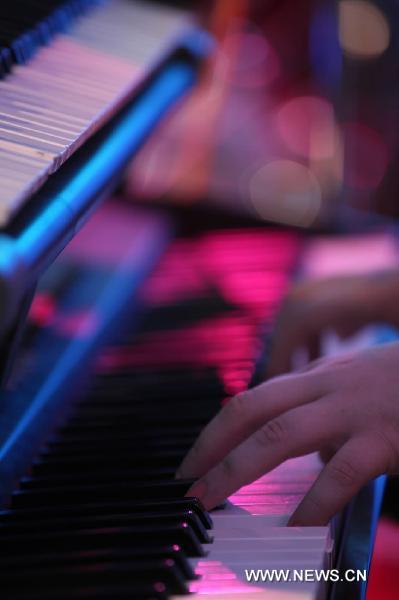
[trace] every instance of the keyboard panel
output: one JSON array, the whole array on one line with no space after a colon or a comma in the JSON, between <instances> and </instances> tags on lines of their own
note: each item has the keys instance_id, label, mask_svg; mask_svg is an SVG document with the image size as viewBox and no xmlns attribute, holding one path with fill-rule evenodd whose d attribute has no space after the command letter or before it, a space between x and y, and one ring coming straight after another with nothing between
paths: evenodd
<instances>
[{"instance_id":1,"label":"keyboard panel","mask_svg":"<svg viewBox=\"0 0 399 600\"><path fill-rule=\"evenodd\" d=\"M244 568L289 566L316 568L323 564L330 549L328 528L285 528L287 516L318 472L315 459L292 461L239 492L210 517L196 499L183 498L192 481L174 481L174 472L201 429L230 396L248 387L263 351L265 335L289 285L302 242L294 235L266 230L246 229L210 232L176 240L140 292L140 301L144 307L139 330L126 319L94 364L94 375L83 393L73 399L73 412L44 446L14 493L9 508L0 512L0 541L6 558L0 567L0 584L8 587L10 600L108 598L166 598L191 592L247 598L250 590L265 598L282 598L289 585L277 586L278 597L261 586L248 586L242 579ZM301 588L305 598L315 597L316 585ZM212 559L205 559L210 550Z\"/></svg>"},{"instance_id":2,"label":"keyboard panel","mask_svg":"<svg viewBox=\"0 0 399 600\"><path fill-rule=\"evenodd\" d=\"M185 12L174 8L139 1L119 0L98 1L91 0L87 2L65 3L54 19L45 16L37 25L37 31L46 30L49 18L57 35L42 38L27 32L27 50L24 45L11 70L0 82L0 227L5 225L27 199L41 187L50 174L54 172L127 101L147 71L156 61L163 50L174 41L188 21ZM29 28L30 21L22 24ZM29 4L40 5L32 0Z\"/></svg>"}]
</instances>

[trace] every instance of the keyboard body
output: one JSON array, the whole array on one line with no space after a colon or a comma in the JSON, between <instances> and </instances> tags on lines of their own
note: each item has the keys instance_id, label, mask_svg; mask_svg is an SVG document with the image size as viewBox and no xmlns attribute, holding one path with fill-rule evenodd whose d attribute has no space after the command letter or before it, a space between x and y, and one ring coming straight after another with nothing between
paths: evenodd
<instances>
[{"instance_id":1,"label":"keyboard body","mask_svg":"<svg viewBox=\"0 0 399 600\"><path fill-rule=\"evenodd\" d=\"M35 0L19 0L13 4L0 7L0 18L3 28L0 34L0 347L0 382L7 378L9 365L13 358L23 322L38 280L55 258L74 236L97 205L116 187L129 163L158 125L197 82L201 65L213 46L210 36L195 25L189 11L177 8L169 3L140 0L50 0L42 3Z\"/></svg>"},{"instance_id":2,"label":"keyboard body","mask_svg":"<svg viewBox=\"0 0 399 600\"><path fill-rule=\"evenodd\" d=\"M322 468L316 455L292 460L232 496L224 507L208 516L196 499L183 499L191 481L174 481L174 471L202 428L232 395L247 388L257 378L267 359L267 343L277 311L294 278L300 276L305 256L313 252L309 240L296 232L264 227L213 226L141 214L120 203L104 206L54 265L35 298L22 354L1 400L3 418L0 431L0 538L5 558L0 565L0 582L11 600L117 598L159 599L190 596L199 597L275 600L286 598L363 598L360 586L341 587L313 582L248 582L244 569L318 569L337 566L341 557L349 557L351 521L346 514L326 528L286 528L289 516ZM355 525L363 534L359 565L368 564L379 500L374 487L363 493L363 521ZM130 233L136 222L134 244ZM374 242L385 249L384 240Z\"/></svg>"},{"instance_id":3,"label":"keyboard body","mask_svg":"<svg viewBox=\"0 0 399 600\"><path fill-rule=\"evenodd\" d=\"M19 9L25 12L25 18L17 13L17 4L14 9L4 6L0 11L4 30L7 28L7 18L26 30L22 37L9 25L8 51L14 60L0 82L0 227L4 227L51 175L55 172L132 98L143 80L191 24L188 12L157 3L125 0L104 0L60 1L44 3L42 12L29 0L21 0Z\"/></svg>"}]
</instances>

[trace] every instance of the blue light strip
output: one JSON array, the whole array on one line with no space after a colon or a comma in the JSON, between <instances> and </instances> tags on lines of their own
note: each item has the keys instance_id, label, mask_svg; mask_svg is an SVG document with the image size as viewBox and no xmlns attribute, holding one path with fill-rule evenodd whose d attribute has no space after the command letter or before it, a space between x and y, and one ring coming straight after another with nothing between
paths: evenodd
<instances>
[{"instance_id":1,"label":"blue light strip","mask_svg":"<svg viewBox=\"0 0 399 600\"><path fill-rule=\"evenodd\" d=\"M1 275L10 292L15 291L28 284L28 280L39 276L56 253L61 250L82 224L82 216L86 216L99 197L129 161L166 112L194 84L196 77L196 67L188 62L176 60L165 67L139 96L103 143L37 217L16 239L1 235ZM91 337L87 339L76 340L66 349L61 362L33 399L28 409L3 444L0 451L0 470L4 481L8 480L7 466L17 459L19 445L22 439L29 439L32 430L45 415L51 398L52 411L59 406L54 399L71 374L82 363L93 348L97 340ZM153 263L154 256L135 272L136 283L127 274L127 267L132 258L122 265L105 294L98 301L96 309L102 317L104 325L111 320L126 299L128 290L134 287ZM160 230L156 235L155 255L165 243ZM7 302L13 305L13 298L10 294Z\"/></svg>"},{"instance_id":2,"label":"blue light strip","mask_svg":"<svg viewBox=\"0 0 399 600\"><path fill-rule=\"evenodd\" d=\"M80 228L91 212L116 181L117 177L155 128L157 124L167 112L195 83L197 76L196 60L173 58L163 67L137 96L107 137L83 163L59 191L55 189L53 197L48 190L49 199L45 207L16 238L0 233L0 338L12 326L25 292L32 286ZM192 45L197 57L206 55L210 40L201 31L193 30L184 41Z\"/></svg>"},{"instance_id":3,"label":"blue light strip","mask_svg":"<svg viewBox=\"0 0 399 600\"><path fill-rule=\"evenodd\" d=\"M41 430L39 422L41 418L51 421L50 414L56 414L63 402L67 382L82 365L87 364L87 359L96 347L101 337L126 303L127 300L138 287L164 250L170 238L170 232L163 220L160 224L153 223L151 227L152 242L146 249L145 253L139 252L134 244L131 251L125 256L108 285L99 297L92 309L99 319L99 330L92 335L72 339L54 366L49 372L49 377L32 398L29 406L0 448L0 481L6 480L7 464L14 464L13 458L20 452L21 440L29 439L34 437L34 433ZM0 485L0 506L2 499L2 490Z\"/></svg>"},{"instance_id":4,"label":"blue light strip","mask_svg":"<svg viewBox=\"0 0 399 600\"><path fill-rule=\"evenodd\" d=\"M165 69L149 88L145 91L98 151L55 198L51 203L25 231L16 240L17 251L30 273L41 270L41 262L49 247L55 244L62 236L69 223L75 220L89 208L94 197L98 197L117 172L125 166L164 114L171 106L195 82L195 72L193 67L183 62L176 62ZM68 240L76 231L79 225L70 232Z\"/></svg>"}]
</instances>

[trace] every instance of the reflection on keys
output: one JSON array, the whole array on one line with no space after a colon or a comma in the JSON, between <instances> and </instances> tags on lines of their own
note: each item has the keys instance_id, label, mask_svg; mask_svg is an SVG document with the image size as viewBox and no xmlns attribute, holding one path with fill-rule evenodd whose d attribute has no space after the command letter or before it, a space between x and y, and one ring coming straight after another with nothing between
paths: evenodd
<instances>
[{"instance_id":1,"label":"reflection on keys","mask_svg":"<svg viewBox=\"0 0 399 600\"><path fill-rule=\"evenodd\" d=\"M261 230L236 231L230 230L177 239L139 294L146 308L138 332L125 325L96 362L96 372L88 388L76 401L71 415L41 449L28 474L22 478L9 507L0 513L0 542L8 559L0 565L0 584L10 589L10 600L80 600L97 599L161 600L188 593L191 588L199 591L219 579L218 589L230 589L231 575L241 568L233 551L237 535L242 556L252 557L265 542L252 539L242 520L264 492L274 501L269 514L248 516L262 521L261 535L270 537L266 549L292 543L278 533L287 529L276 525L285 520L302 487L270 480L262 492L258 485L257 495L244 488L235 498L235 527L229 523L231 508L214 515L212 531L210 518L195 499L182 499L192 482L174 480L174 472L203 426L216 413L224 399L248 386L261 350L262 325L272 318L288 284L300 245L297 235ZM54 327L49 329L52 349L72 332L53 311ZM326 535L323 529L306 542L308 557L322 556ZM230 571L218 578L220 564L228 554ZM213 565L208 565L205 550L209 546L216 552ZM315 465L303 477L303 485L307 487ZM303 542L303 535L299 535L292 552ZM202 573L201 579L194 579L194 569ZM73 312L67 318L73 324Z\"/></svg>"},{"instance_id":2,"label":"reflection on keys","mask_svg":"<svg viewBox=\"0 0 399 600\"><path fill-rule=\"evenodd\" d=\"M70 29L55 36L48 45L39 49L30 61L20 65L14 65L10 73L0 82L0 226L5 224L20 206L83 142L103 125L129 96L145 71L157 58L162 50L178 35L187 19L183 11L138 1L113 0L97 3L74 23Z\"/></svg>"},{"instance_id":3,"label":"reflection on keys","mask_svg":"<svg viewBox=\"0 0 399 600\"><path fill-rule=\"evenodd\" d=\"M247 582L246 571L270 569L293 571L318 570L331 567L333 546L329 527L291 528L286 527L288 519L319 473L321 466L317 456L310 456L290 460L255 482L242 488L230 498L225 509L212 512L214 543L205 546L208 556L189 560L199 579L190 583L190 592L203 597L245 599L253 597L259 600L280 600L284 598L313 599L323 594L323 585L315 582L269 581Z\"/></svg>"},{"instance_id":4,"label":"reflection on keys","mask_svg":"<svg viewBox=\"0 0 399 600\"><path fill-rule=\"evenodd\" d=\"M173 242L148 280L129 304L129 311L144 305L139 325L125 313L123 322L116 325L113 337L93 365L93 373L84 389L73 395L67 390L71 411L42 445L0 513L0 543L4 556L0 562L0 586L8 592L7 600L157 600L206 597L216 600L324 600L329 597L324 581L246 581L246 570L278 569L303 571L337 567L335 538L329 527L287 528L287 520L322 468L316 454L291 460L232 495L225 506L209 515L197 499L184 497L192 482L173 479L177 468L198 434L228 397L247 388L259 361L265 328L270 328L291 278L303 241L295 232L250 229L201 231ZM61 270L56 269L33 307L27 341L21 363L29 366L28 377L14 378L12 394L37 397L36 385L48 389L48 382L78 339L84 344L101 316L96 309L98 268L87 258L82 240L91 240L93 252L99 238L114 247L116 238L131 238L126 205L116 219L102 207L91 230L89 223L69 249ZM0 421L0 450L5 450L1 430L6 424ZM77 291L77 279L83 286L82 298ZM153 227L148 237L141 240L156 239ZM108 264L103 262L102 281ZM54 365L48 360L50 347Z\"/></svg>"}]
</instances>

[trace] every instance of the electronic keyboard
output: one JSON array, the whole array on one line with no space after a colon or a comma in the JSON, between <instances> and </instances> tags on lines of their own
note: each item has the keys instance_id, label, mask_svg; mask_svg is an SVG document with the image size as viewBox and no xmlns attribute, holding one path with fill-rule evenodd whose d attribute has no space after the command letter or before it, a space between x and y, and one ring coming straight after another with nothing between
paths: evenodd
<instances>
[{"instance_id":1,"label":"electronic keyboard","mask_svg":"<svg viewBox=\"0 0 399 600\"><path fill-rule=\"evenodd\" d=\"M97 212L46 275L33 304L23 347L2 400L4 419L0 427L0 469L1 491L0 537L4 557L0 564L0 582L11 600L113 598L153 599L199 597L275 600L285 598L364 598L362 583L246 581L246 570L265 569L311 571L327 568L368 569L383 483L382 479L367 487L341 517L326 527L295 528L286 526L290 514L322 468L316 455L292 460L231 496L225 505L209 515L195 498L184 497L192 481L175 481L174 471L204 425L231 396L252 384L267 358L267 335L272 329L275 315L310 243L296 232L256 227L212 228L175 223L180 233L170 244L171 224L160 215L141 213L122 204L106 204ZM117 270L113 261L118 254L124 258Z\"/></svg>"},{"instance_id":2,"label":"electronic keyboard","mask_svg":"<svg viewBox=\"0 0 399 600\"><path fill-rule=\"evenodd\" d=\"M131 0L79 0L39 2L35 0L21 0L0 9L3 29L2 50L3 77L0 83L0 308L0 340L3 345L0 362L0 378L6 376L11 348L19 334L19 324L31 301L36 282L56 256L80 228L91 211L118 182L123 171L162 118L195 84L200 66L212 49L211 36L191 23L186 11L157 3Z\"/></svg>"},{"instance_id":3,"label":"electronic keyboard","mask_svg":"<svg viewBox=\"0 0 399 600\"><path fill-rule=\"evenodd\" d=\"M119 0L17 0L1 7L0 64L0 373L2 380L0 399L0 587L6 600L162 600L169 598L202 597L270 600L322 598L332 600L365 598L365 582L289 581L251 581L246 571L261 569L316 571L327 568L368 570L384 479L370 483L328 527L287 528L288 518L322 467L316 455L292 460L236 493L210 515L196 498L185 497L193 481L174 479L175 470L203 427L233 395L258 382L265 365L275 317L294 277L298 277L313 244L302 233L264 226L192 221L181 216L132 208L126 200L109 201L110 190L116 187L126 166L165 115L195 84L200 66L213 49L209 34L192 26L187 11L154 2Z\"/></svg>"},{"instance_id":4,"label":"electronic keyboard","mask_svg":"<svg viewBox=\"0 0 399 600\"><path fill-rule=\"evenodd\" d=\"M142 80L161 58L161 52L165 53L188 26L189 20L184 11L140 1L118 0L107 1L91 0L76 2L47 2L47 11L53 5L52 12L45 16L36 11L31 26L27 23L24 8L39 8L40 3L26 1L2 8L6 28L9 15L17 24L20 18L18 12L19 4L24 16L20 25L27 28L23 35L10 42L8 50L14 61L0 83L0 172L1 178L0 225L4 225L27 199L90 137L120 109L134 94Z\"/></svg>"}]
</instances>

